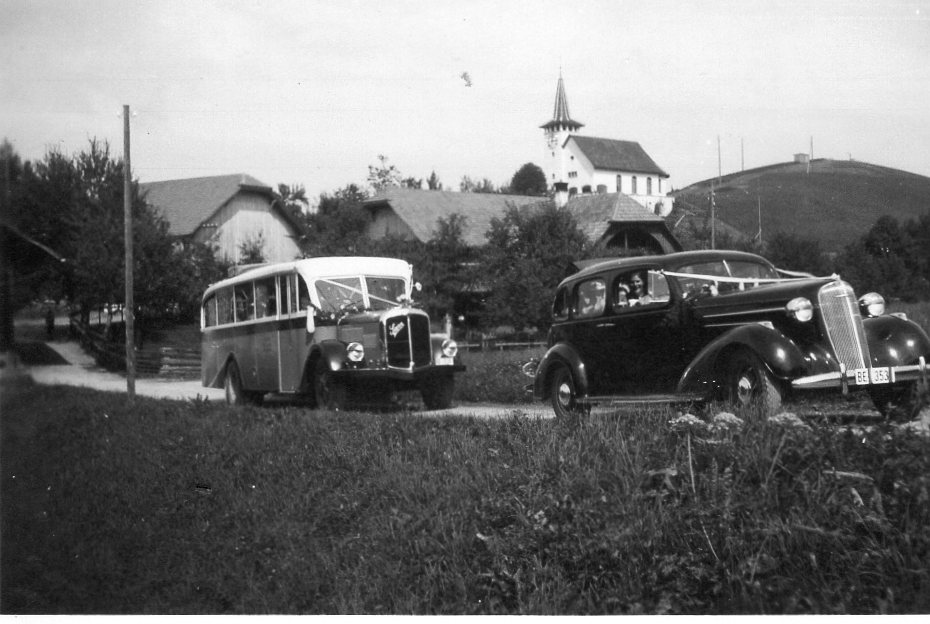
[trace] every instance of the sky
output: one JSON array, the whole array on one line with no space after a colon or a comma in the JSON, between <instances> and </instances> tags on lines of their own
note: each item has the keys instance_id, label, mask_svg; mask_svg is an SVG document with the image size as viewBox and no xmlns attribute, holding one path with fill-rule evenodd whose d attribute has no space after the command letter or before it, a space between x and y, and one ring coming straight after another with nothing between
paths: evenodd
<instances>
[{"instance_id":1,"label":"sky","mask_svg":"<svg viewBox=\"0 0 930 624\"><path fill-rule=\"evenodd\" d=\"M463 176L504 185L525 162L543 163L545 143L541 125L552 118L557 82L562 75L572 118L585 124L579 134L639 142L678 188L718 175L791 160L794 154L812 150L814 158L853 159L930 176L930 0L649 0L420 0L238 0L0 0L0 133L24 160L41 161L50 149L77 155L94 139L109 142L112 155L123 157L123 105L131 108L131 163L134 177L142 182L246 172L269 185L303 185L312 200L352 183L363 185L381 154L406 177L427 178L434 170L444 186L456 191Z\"/></svg>"}]
</instances>

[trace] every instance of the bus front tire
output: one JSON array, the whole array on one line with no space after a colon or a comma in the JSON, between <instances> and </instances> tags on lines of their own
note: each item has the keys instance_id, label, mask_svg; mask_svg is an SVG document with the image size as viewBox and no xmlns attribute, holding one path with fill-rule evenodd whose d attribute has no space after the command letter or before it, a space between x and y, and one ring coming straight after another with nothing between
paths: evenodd
<instances>
[{"instance_id":1,"label":"bus front tire","mask_svg":"<svg viewBox=\"0 0 930 624\"><path fill-rule=\"evenodd\" d=\"M313 390L314 397L317 408L333 411L339 411L344 408L346 399L346 391L345 384L336 379L326 360L322 358L317 361L314 369Z\"/></svg>"}]
</instances>

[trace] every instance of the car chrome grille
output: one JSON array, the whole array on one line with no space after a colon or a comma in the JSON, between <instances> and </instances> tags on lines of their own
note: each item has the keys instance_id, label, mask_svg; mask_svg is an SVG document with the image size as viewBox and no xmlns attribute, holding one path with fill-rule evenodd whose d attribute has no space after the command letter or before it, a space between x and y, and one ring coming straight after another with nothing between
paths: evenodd
<instances>
[{"instance_id":1,"label":"car chrome grille","mask_svg":"<svg viewBox=\"0 0 930 624\"><path fill-rule=\"evenodd\" d=\"M391 316L383 320L388 365L393 367L408 368L412 366L423 366L431 363L431 346L429 318L421 314Z\"/></svg>"},{"instance_id":2,"label":"car chrome grille","mask_svg":"<svg viewBox=\"0 0 930 624\"><path fill-rule=\"evenodd\" d=\"M867 343L857 302L852 288L846 282L836 281L821 288L818 295L819 305L821 310L823 326L838 362L845 365L847 370L865 368L870 360Z\"/></svg>"}]
</instances>

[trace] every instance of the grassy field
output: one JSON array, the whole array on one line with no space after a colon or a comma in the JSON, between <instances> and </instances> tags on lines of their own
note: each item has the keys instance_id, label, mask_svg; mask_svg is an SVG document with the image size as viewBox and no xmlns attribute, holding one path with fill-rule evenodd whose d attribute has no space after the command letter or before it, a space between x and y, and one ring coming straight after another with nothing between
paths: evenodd
<instances>
[{"instance_id":1,"label":"grassy field","mask_svg":"<svg viewBox=\"0 0 930 624\"><path fill-rule=\"evenodd\" d=\"M2 388L2 528L0 610L6 614L297 614L920 613L930 611L930 440L909 430L882 425L868 429L795 421L742 422L723 415L708 423L660 409L573 423L512 418L488 421L398 413L337 415L298 409L236 409L201 401L179 402L139 399L129 407L122 396L74 388Z\"/></svg>"}]
</instances>

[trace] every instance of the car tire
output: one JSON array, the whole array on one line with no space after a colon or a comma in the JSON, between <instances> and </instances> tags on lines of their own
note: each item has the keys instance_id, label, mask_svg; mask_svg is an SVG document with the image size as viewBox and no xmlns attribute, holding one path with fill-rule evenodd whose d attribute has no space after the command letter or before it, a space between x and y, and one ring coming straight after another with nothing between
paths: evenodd
<instances>
[{"instance_id":1,"label":"car tire","mask_svg":"<svg viewBox=\"0 0 930 624\"><path fill-rule=\"evenodd\" d=\"M423 383L420 388L421 397L427 410L437 410L446 409L451 406L454 392L454 378L450 375L441 374L430 378Z\"/></svg>"},{"instance_id":2,"label":"car tire","mask_svg":"<svg viewBox=\"0 0 930 624\"><path fill-rule=\"evenodd\" d=\"M919 381L914 381L893 386L879 387L874 387L870 389L869 393L876 408L885 419L900 422L906 422L916 417L919 413L930 401L927 392L921 392Z\"/></svg>"},{"instance_id":3,"label":"car tire","mask_svg":"<svg viewBox=\"0 0 930 624\"><path fill-rule=\"evenodd\" d=\"M578 400L577 386L569 368L564 365L557 365L550 378L549 389L550 400L557 420L564 420L575 419L587 413L587 409Z\"/></svg>"},{"instance_id":4,"label":"car tire","mask_svg":"<svg viewBox=\"0 0 930 624\"><path fill-rule=\"evenodd\" d=\"M344 383L336 378L325 359L321 357L317 362L314 369L313 390L316 408L334 411L344 410L346 398L346 388Z\"/></svg>"},{"instance_id":5,"label":"car tire","mask_svg":"<svg viewBox=\"0 0 930 624\"><path fill-rule=\"evenodd\" d=\"M726 398L733 407L738 410L758 410L764 418L776 414L780 408L783 400L781 388L762 361L752 352L743 350L735 352L729 359L726 368Z\"/></svg>"}]
</instances>

